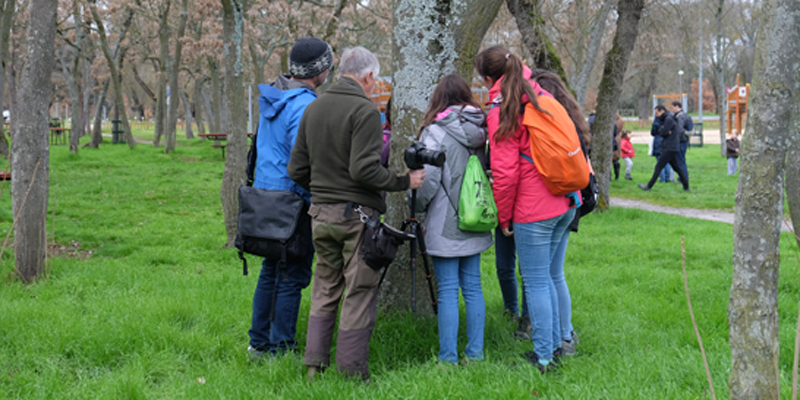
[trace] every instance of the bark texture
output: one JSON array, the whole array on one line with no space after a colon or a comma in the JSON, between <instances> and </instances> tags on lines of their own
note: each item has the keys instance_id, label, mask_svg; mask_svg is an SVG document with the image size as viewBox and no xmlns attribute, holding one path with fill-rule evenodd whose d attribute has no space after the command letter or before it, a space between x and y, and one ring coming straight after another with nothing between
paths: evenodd
<instances>
[{"instance_id":1,"label":"bark texture","mask_svg":"<svg viewBox=\"0 0 800 400\"><path fill-rule=\"evenodd\" d=\"M179 73L181 64L182 50L182 44L181 40L184 36L188 19L188 0L182 0L180 21L176 39L174 54L172 60L169 80L171 89L169 97L170 101L170 106L168 114L168 123L166 135L165 153L170 153L175 150L176 142L176 128L178 116L178 107L180 102L182 90L179 84ZM188 109L188 103L183 106Z\"/></svg>"},{"instance_id":2,"label":"bark texture","mask_svg":"<svg viewBox=\"0 0 800 400\"><path fill-rule=\"evenodd\" d=\"M46 254L46 216L49 193L49 149L48 145L49 107L51 95L51 74L54 68L54 46L56 23L57 0L30 0L30 24L27 31L28 41L27 59L22 72L17 102L19 106L16 114L12 120L14 136L12 143L13 162L12 167L12 200L15 219L15 264L17 273L23 282L30 283L43 273Z\"/></svg>"},{"instance_id":3,"label":"bark texture","mask_svg":"<svg viewBox=\"0 0 800 400\"><path fill-rule=\"evenodd\" d=\"M245 184L246 154L247 147L246 114L245 95L243 85L243 62L242 51L244 15L246 11L242 0L222 0L223 12L223 34L225 69L225 94L227 98L225 112L228 116L227 151L221 193L228 247L233 246L238 226L238 188Z\"/></svg>"},{"instance_id":4,"label":"bark texture","mask_svg":"<svg viewBox=\"0 0 800 400\"><path fill-rule=\"evenodd\" d=\"M393 20L393 130L390 163L390 167L396 170L405 170L403 151L416 138L429 97L437 83L445 74L456 73L471 81L474 57L486 31L497 13L504 0L493 0L481 2L470 1L398 0L395 4ZM405 310L410 305L411 291L409 248L405 245L399 249L395 262L390 266L382 286L379 301L383 307ZM410 215L405 192L388 193L386 221L393 226L399 227ZM423 268L422 256L418 256L416 280L417 312L431 314L432 310Z\"/></svg>"},{"instance_id":5,"label":"bark texture","mask_svg":"<svg viewBox=\"0 0 800 400\"><path fill-rule=\"evenodd\" d=\"M730 294L729 315L730 343L732 359L729 389L730 399L780 399L778 292L780 231L782 223L784 182L787 150L794 144L790 137L798 135L788 133L792 126L793 108L798 96L797 64L800 60L800 0L768 0L764 5L764 14L759 32L747 134L743 137L741 163L736 199L734 229L733 280Z\"/></svg>"},{"instance_id":6,"label":"bark texture","mask_svg":"<svg viewBox=\"0 0 800 400\"><path fill-rule=\"evenodd\" d=\"M166 130L167 106L167 86L169 55L169 41L170 31L168 23L169 8L171 4L171 0L165 0L162 7L164 7L159 15L159 25L158 36L160 46L158 64L158 73L155 118L155 131L153 143L154 147L158 147L162 138L165 134Z\"/></svg>"},{"instance_id":7,"label":"bark texture","mask_svg":"<svg viewBox=\"0 0 800 400\"><path fill-rule=\"evenodd\" d=\"M592 134L592 144L591 161L600 190L600 196L598 201L597 208L600 212L607 210L610 204L609 187L611 175L612 153L612 144L615 118L622 89L623 80L628 64L630 54L635 45L638 34L638 28L644 5L644 0L621 0L618 7L618 14L617 27L611 50L607 54L604 70L597 99L598 103L594 122L591 128Z\"/></svg>"},{"instance_id":8,"label":"bark texture","mask_svg":"<svg viewBox=\"0 0 800 400\"><path fill-rule=\"evenodd\" d=\"M541 14L539 0L506 0L506 5L514 17L524 43L533 58L533 66L551 71L559 75L569 90L569 81L563 68L561 60L545 31L545 21Z\"/></svg>"}]
</instances>

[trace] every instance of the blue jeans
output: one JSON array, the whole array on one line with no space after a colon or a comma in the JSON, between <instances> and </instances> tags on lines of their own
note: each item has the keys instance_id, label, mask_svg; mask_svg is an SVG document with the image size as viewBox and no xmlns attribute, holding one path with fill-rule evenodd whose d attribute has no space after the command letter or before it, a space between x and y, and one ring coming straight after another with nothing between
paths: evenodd
<instances>
[{"instance_id":1,"label":"blue jeans","mask_svg":"<svg viewBox=\"0 0 800 400\"><path fill-rule=\"evenodd\" d=\"M560 345L561 335L558 295L551 274L557 251L567 230L575 215L574 208L559 216L545 220L529 223L514 223L514 236L520 262L520 269L523 280L523 285L527 298L528 306L531 311L531 323L533 327L533 343L535 352L541 359L551 361L553 356L553 351Z\"/></svg>"},{"instance_id":2,"label":"blue jeans","mask_svg":"<svg viewBox=\"0 0 800 400\"><path fill-rule=\"evenodd\" d=\"M570 230L567 228L557 248L552 262L550 268L550 275L556 291L558 301L559 323L561 335L561 339L572 340L572 335L573 327L571 323L571 296L565 279L564 268L566 252L568 245ZM560 342L556 342L556 347L560 346Z\"/></svg>"},{"instance_id":3,"label":"blue jeans","mask_svg":"<svg viewBox=\"0 0 800 400\"><path fill-rule=\"evenodd\" d=\"M736 158L731 157L727 159L728 161L728 175L734 175L736 172L738 168L738 159Z\"/></svg>"},{"instance_id":4,"label":"blue jeans","mask_svg":"<svg viewBox=\"0 0 800 400\"><path fill-rule=\"evenodd\" d=\"M679 146L680 151L678 157L678 163L686 175L687 180L688 178L688 169L686 163L686 154L688 147L688 141L681 141L680 144L680 148Z\"/></svg>"},{"instance_id":5,"label":"blue jeans","mask_svg":"<svg viewBox=\"0 0 800 400\"><path fill-rule=\"evenodd\" d=\"M458 363L457 343L458 339L459 315L459 286L463 295L466 308L467 345L465 349L466 358L476 360L483 360L483 352L485 317L485 303L480 280L480 253L472 256L451 258L437 257L432 257L438 285L438 319L439 341L440 345L439 358L442 362L453 363Z\"/></svg>"},{"instance_id":6,"label":"blue jeans","mask_svg":"<svg viewBox=\"0 0 800 400\"><path fill-rule=\"evenodd\" d=\"M314 252L312 250L304 259L287 262L287 277L282 276L282 271L277 268L278 260L264 259L255 292L253 302L252 325L249 332L251 346L260 351L268 351L274 354L294 348L298 345L295 339L297 318L302 295L301 291L309 285L312 274L312 264ZM274 320L270 321L269 316L277 283L277 297L275 308Z\"/></svg>"},{"instance_id":7,"label":"blue jeans","mask_svg":"<svg viewBox=\"0 0 800 400\"><path fill-rule=\"evenodd\" d=\"M502 229L498 227L495 232L495 250L497 277L499 282L504 304L504 308L516 315L520 315L518 295L518 284L516 272L517 267L516 252L516 248L513 236L507 237L502 233ZM522 316L529 315L525 293L523 290L522 309Z\"/></svg>"}]
</instances>

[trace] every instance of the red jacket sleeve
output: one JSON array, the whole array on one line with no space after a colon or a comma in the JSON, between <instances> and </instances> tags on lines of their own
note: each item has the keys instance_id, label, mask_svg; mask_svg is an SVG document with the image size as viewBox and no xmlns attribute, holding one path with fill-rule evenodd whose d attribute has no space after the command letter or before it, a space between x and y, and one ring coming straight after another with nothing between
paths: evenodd
<instances>
[{"instance_id":1,"label":"red jacket sleeve","mask_svg":"<svg viewBox=\"0 0 800 400\"><path fill-rule=\"evenodd\" d=\"M493 107L487 117L487 125L490 139L492 175L494 179L493 192L498 211L499 227L508 228L512 220L519 177L519 149L516 141L512 138L498 141L496 135L499 122L499 107Z\"/></svg>"}]
</instances>

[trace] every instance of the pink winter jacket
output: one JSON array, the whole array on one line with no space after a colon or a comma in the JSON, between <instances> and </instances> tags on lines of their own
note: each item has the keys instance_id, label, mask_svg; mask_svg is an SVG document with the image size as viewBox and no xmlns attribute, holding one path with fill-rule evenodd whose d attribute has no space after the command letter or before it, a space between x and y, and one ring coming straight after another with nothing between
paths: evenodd
<instances>
[{"instance_id":1,"label":"pink winter jacket","mask_svg":"<svg viewBox=\"0 0 800 400\"><path fill-rule=\"evenodd\" d=\"M498 211L499 224L500 228L508 228L511 221L519 223L527 223L541 221L561 215L569 210L569 200L564 196L555 196L550 193L534 164L523 158L520 152L531 158L530 142L528 131L521 123L522 113L519 117L518 127L513 136L505 140L498 141L496 135L499 123L500 107L493 107L486 118L490 138L491 164L494 181L493 192ZM493 104L499 104L502 100L500 93L501 77L488 92ZM544 90L536 82L530 81L536 94L552 97L552 95ZM525 77L530 79L530 70L525 67ZM525 95L522 100L525 104L528 100Z\"/></svg>"}]
</instances>

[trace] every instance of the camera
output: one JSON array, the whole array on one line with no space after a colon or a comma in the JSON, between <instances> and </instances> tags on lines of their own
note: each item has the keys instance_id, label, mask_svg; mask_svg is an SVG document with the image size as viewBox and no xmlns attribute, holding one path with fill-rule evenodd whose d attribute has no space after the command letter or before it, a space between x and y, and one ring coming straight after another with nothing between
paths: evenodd
<instances>
[{"instance_id":1,"label":"camera","mask_svg":"<svg viewBox=\"0 0 800 400\"><path fill-rule=\"evenodd\" d=\"M414 170L422 169L426 164L435 166L442 167L446 159L444 152L427 149L422 142L414 141L409 147L405 149L404 158L405 163L409 169Z\"/></svg>"}]
</instances>

